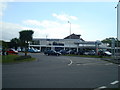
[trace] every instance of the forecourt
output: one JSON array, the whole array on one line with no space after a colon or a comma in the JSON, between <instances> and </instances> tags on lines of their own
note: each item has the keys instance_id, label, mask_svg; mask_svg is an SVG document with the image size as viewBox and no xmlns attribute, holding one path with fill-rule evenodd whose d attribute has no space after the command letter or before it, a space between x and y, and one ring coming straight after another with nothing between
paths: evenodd
<instances>
[{"instance_id":1,"label":"forecourt","mask_svg":"<svg viewBox=\"0 0 120 90\"><path fill-rule=\"evenodd\" d=\"M36 61L29 62L25 62L12 64L3 64L2 67L2 84L3 88L94 88L94 90L100 89L103 88L118 88L119 84L118 75L118 69L119 65L115 64L105 61L103 61L98 58L99 59L93 58L74 57L72 56L45 56L44 54L40 53L31 53L31 57L32 56L37 58Z\"/></svg>"}]
</instances>

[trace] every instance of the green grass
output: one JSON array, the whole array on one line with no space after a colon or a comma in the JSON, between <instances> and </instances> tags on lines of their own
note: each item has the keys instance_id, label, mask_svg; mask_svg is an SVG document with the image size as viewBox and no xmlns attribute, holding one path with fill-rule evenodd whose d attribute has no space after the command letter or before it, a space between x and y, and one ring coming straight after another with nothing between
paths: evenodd
<instances>
[{"instance_id":1,"label":"green grass","mask_svg":"<svg viewBox=\"0 0 120 90\"><path fill-rule=\"evenodd\" d=\"M7 55L3 56L0 56L0 63L14 63L27 61L32 61L36 59L34 58L24 59L20 60L16 60L14 59L21 56L18 55Z\"/></svg>"},{"instance_id":2,"label":"green grass","mask_svg":"<svg viewBox=\"0 0 120 90\"><path fill-rule=\"evenodd\" d=\"M79 55L69 54L64 56L74 56L83 57L96 58L112 58L108 56L103 56L101 57L97 55Z\"/></svg>"}]
</instances>

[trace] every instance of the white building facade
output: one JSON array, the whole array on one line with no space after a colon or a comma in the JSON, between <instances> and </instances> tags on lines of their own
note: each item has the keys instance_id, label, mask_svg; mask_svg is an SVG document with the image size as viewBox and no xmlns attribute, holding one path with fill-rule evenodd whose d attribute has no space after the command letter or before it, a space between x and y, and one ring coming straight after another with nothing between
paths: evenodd
<instances>
[{"instance_id":1,"label":"white building facade","mask_svg":"<svg viewBox=\"0 0 120 90\"><path fill-rule=\"evenodd\" d=\"M72 49L73 51L73 49L77 51L85 49L91 49L96 51L97 52L96 50L98 50L98 48L101 49L105 49L108 47L100 42L98 44L98 41L84 41L81 37L80 39L80 35L72 34L68 36L63 39L47 39L35 38L34 37L33 42L32 41L29 45L30 49L31 47L36 48L42 51L43 53L46 49L49 50L47 49L51 50L52 49L58 51L64 49L64 50L68 50Z\"/></svg>"}]
</instances>

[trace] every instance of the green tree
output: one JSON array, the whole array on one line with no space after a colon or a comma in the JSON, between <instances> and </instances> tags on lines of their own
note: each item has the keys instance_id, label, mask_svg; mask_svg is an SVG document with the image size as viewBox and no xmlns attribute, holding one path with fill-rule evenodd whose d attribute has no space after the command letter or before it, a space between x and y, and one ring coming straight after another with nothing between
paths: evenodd
<instances>
[{"instance_id":1,"label":"green tree","mask_svg":"<svg viewBox=\"0 0 120 90\"><path fill-rule=\"evenodd\" d=\"M0 40L1 44L0 45L2 45L2 48L7 49L8 47L8 43L2 40L1 42Z\"/></svg>"},{"instance_id":2,"label":"green tree","mask_svg":"<svg viewBox=\"0 0 120 90\"><path fill-rule=\"evenodd\" d=\"M20 45L20 40L17 38L13 38L12 40L11 38L10 45L11 47L17 49Z\"/></svg>"},{"instance_id":3,"label":"green tree","mask_svg":"<svg viewBox=\"0 0 120 90\"><path fill-rule=\"evenodd\" d=\"M103 43L107 43L110 48L112 45L112 39L116 40L115 41L115 46L118 46L120 47L120 40L119 42L117 38L109 37L111 38L107 38L101 41ZM118 44L119 45L117 45L117 44Z\"/></svg>"},{"instance_id":4,"label":"green tree","mask_svg":"<svg viewBox=\"0 0 120 90\"><path fill-rule=\"evenodd\" d=\"M20 36L19 39L20 39L22 44L25 48L25 56L27 56L27 50L29 41L32 41L32 36L34 32L35 31L29 30L24 30L19 32Z\"/></svg>"}]
</instances>

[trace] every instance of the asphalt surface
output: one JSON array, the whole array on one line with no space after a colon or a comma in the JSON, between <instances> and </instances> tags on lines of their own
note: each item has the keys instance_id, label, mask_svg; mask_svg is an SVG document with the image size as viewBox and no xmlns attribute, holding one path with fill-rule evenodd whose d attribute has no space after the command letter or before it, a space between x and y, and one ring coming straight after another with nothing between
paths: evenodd
<instances>
[{"instance_id":1,"label":"asphalt surface","mask_svg":"<svg viewBox=\"0 0 120 90\"><path fill-rule=\"evenodd\" d=\"M118 75L118 69L120 66L120 65L111 63L109 62L94 58L73 57L71 56L45 56L44 54L40 53L32 53L31 56L37 58L35 61L18 63L12 64L3 64L2 67L2 88L92 88L95 90L99 90L103 88L118 88L119 84Z\"/></svg>"}]
</instances>

